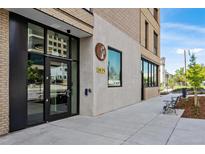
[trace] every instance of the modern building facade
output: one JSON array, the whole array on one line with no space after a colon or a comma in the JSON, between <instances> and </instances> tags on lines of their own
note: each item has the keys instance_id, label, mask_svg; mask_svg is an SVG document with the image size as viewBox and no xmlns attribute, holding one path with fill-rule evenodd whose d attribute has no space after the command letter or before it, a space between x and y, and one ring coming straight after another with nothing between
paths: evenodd
<instances>
[{"instance_id":1,"label":"modern building facade","mask_svg":"<svg viewBox=\"0 0 205 154\"><path fill-rule=\"evenodd\" d=\"M159 9L65 9L61 8L37 9L0 9L0 97L0 135L34 125L80 114L85 115L94 116L117 109L121 107L140 102L142 98L146 99L158 95L159 65L160 50L159 45ZM149 25L149 34L148 48L145 47L145 20ZM148 70L152 70L150 77L148 72L148 83L146 76L146 62L148 62Z\"/></svg>"},{"instance_id":2,"label":"modern building facade","mask_svg":"<svg viewBox=\"0 0 205 154\"><path fill-rule=\"evenodd\" d=\"M156 8L150 8L148 9L140 9L141 11L141 19L140 23L141 27L140 43L141 47L140 46L141 55L141 59L142 77L142 81L141 96L142 100L144 99L148 99L155 96L159 95L160 91L159 85L160 81L160 52L160 10Z\"/></svg>"}]
</instances>

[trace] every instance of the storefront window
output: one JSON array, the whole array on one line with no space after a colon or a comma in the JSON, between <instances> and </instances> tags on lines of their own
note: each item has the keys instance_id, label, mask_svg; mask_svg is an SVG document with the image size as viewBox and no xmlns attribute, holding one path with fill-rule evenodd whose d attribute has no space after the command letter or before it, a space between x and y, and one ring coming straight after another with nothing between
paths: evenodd
<instances>
[{"instance_id":1,"label":"storefront window","mask_svg":"<svg viewBox=\"0 0 205 154\"><path fill-rule=\"evenodd\" d=\"M144 78L144 85L147 86L148 86L148 65L147 61L143 61L144 63L143 68L144 66L143 70Z\"/></svg>"},{"instance_id":2,"label":"storefront window","mask_svg":"<svg viewBox=\"0 0 205 154\"><path fill-rule=\"evenodd\" d=\"M28 51L31 52L44 53L44 29L42 27L29 23L28 26Z\"/></svg>"},{"instance_id":3,"label":"storefront window","mask_svg":"<svg viewBox=\"0 0 205 154\"><path fill-rule=\"evenodd\" d=\"M56 56L65 57L63 58L69 57L69 37L65 35L52 31L48 30L47 35L47 54L53 55Z\"/></svg>"},{"instance_id":4,"label":"storefront window","mask_svg":"<svg viewBox=\"0 0 205 154\"><path fill-rule=\"evenodd\" d=\"M78 63L76 62L72 62L72 74L71 72L72 76L72 90L71 95L72 99L71 97L72 101L71 108L71 113L73 114L77 114L77 110L78 104L77 105L78 99L77 101L78 93L77 95L78 89L77 91L78 85L78 81L77 83L78 79L78 75L77 77L78 73L77 75L78 71L77 73L78 67Z\"/></svg>"},{"instance_id":5,"label":"storefront window","mask_svg":"<svg viewBox=\"0 0 205 154\"><path fill-rule=\"evenodd\" d=\"M157 66L155 64L154 71L154 86L158 86L158 82L157 79L158 81L157 75L158 77Z\"/></svg>"},{"instance_id":6,"label":"storefront window","mask_svg":"<svg viewBox=\"0 0 205 154\"><path fill-rule=\"evenodd\" d=\"M27 74L27 124L30 125L41 123L50 119L60 118L65 116L78 114L79 107L78 104L78 58L79 40L75 37L62 34L59 32L55 32L55 30L50 30L44 27L28 23L28 29L27 33L28 37L28 51ZM44 38L45 33L47 36Z\"/></svg>"},{"instance_id":7,"label":"storefront window","mask_svg":"<svg viewBox=\"0 0 205 154\"><path fill-rule=\"evenodd\" d=\"M28 123L29 125L42 122L43 120L43 112L44 106L43 108L44 100L44 57L40 55L32 53L29 53L28 55L27 70L27 93L28 111Z\"/></svg>"},{"instance_id":8,"label":"storefront window","mask_svg":"<svg viewBox=\"0 0 205 154\"><path fill-rule=\"evenodd\" d=\"M144 85L148 87L153 87L158 86L158 81L157 83L158 76L157 69L158 71L158 66L155 64L146 60L142 59L143 63L143 73Z\"/></svg>"},{"instance_id":9,"label":"storefront window","mask_svg":"<svg viewBox=\"0 0 205 154\"><path fill-rule=\"evenodd\" d=\"M122 66L121 61L122 63L122 56L121 52L118 51L114 49L110 48L108 48L108 86L111 87L118 87L122 86L122 80L121 76Z\"/></svg>"},{"instance_id":10,"label":"storefront window","mask_svg":"<svg viewBox=\"0 0 205 154\"><path fill-rule=\"evenodd\" d=\"M152 85L152 66L150 62L149 65L149 74L148 72L149 76L149 87L153 86Z\"/></svg>"},{"instance_id":11,"label":"storefront window","mask_svg":"<svg viewBox=\"0 0 205 154\"><path fill-rule=\"evenodd\" d=\"M154 81L155 76L154 75L154 65L152 65L152 86L155 86Z\"/></svg>"}]
</instances>

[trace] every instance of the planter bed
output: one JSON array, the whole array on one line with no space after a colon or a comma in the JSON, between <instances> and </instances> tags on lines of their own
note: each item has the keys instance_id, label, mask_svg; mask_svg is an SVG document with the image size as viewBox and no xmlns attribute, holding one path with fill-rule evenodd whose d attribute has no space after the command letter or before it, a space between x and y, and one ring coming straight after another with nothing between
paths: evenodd
<instances>
[{"instance_id":1,"label":"planter bed","mask_svg":"<svg viewBox=\"0 0 205 154\"><path fill-rule=\"evenodd\" d=\"M176 106L179 109L183 109L185 110L182 116L182 117L187 118L188 118L205 119L205 96L198 96L199 104L200 102L200 107L195 107L194 104L194 96L188 96L188 98L183 99L185 98L180 99Z\"/></svg>"}]
</instances>

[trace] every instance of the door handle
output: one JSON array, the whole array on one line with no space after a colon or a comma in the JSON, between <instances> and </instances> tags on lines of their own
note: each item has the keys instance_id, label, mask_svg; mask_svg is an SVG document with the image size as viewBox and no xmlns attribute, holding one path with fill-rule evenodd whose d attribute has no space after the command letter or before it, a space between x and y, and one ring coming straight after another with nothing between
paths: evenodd
<instances>
[{"instance_id":1,"label":"door handle","mask_svg":"<svg viewBox=\"0 0 205 154\"><path fill-rule=\"evenodd\" d=\"M66 89L66 96L69 97L70 97L71 91L69 88L67 91Z\"/></svg>"}]
</instances>

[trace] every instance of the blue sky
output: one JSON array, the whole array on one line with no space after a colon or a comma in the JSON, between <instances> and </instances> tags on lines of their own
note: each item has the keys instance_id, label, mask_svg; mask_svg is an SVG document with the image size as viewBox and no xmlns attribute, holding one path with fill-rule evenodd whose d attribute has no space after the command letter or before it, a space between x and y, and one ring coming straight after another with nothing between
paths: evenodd
<instances>
[{"instance_id":1,"label":"blue sky","mask_svg":"<svg viewBox=\"0 0 205 154\"><path fill-rule=\"evenodd\" d=\"M205 64L205 9L179 9L175 8L177 9L160 9L161 13L161 57L166 57L166 68L169 73L174 73L176 69L177 69L184 66L183 55L183 50L186 49L190 49L191 52L194 52L197 58L197 62L200 63ZM187 63L189 59L187 55Z\"/></svg>"}]
</instances>

